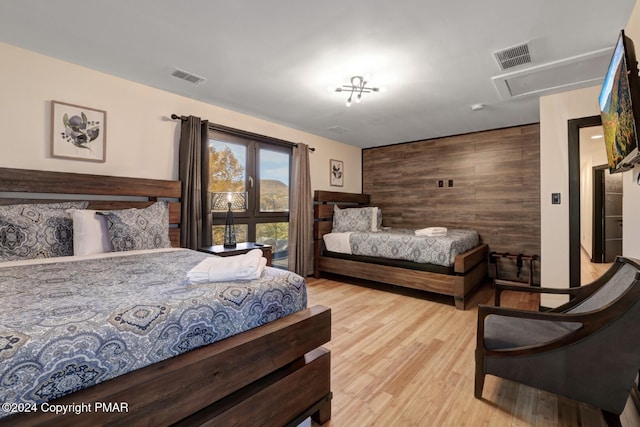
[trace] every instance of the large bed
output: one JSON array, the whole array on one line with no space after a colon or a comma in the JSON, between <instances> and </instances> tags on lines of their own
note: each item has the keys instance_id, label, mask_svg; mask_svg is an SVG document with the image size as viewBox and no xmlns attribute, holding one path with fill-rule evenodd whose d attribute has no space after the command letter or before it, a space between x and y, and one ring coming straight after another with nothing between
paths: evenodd
<instances>
[{"instance_id":1,"label":"large bed","mask_svg":"<svg viewBox=\"0 0 640 427\"><path fill-rule=\"evenodd\" d=\"M446 262L439 263L426 259L416 262L412 260L398 260L385 257L347 254L326 250L325 237L330 234L335 234L334 214L341 209L353 210L369 207L370 197L366 194L320 191L314 191L314 230L315 260L314 277L320 277L321 273L331 273L442 294L452 296L456 308L465 309L471 294L487 277L487 262L488 246L477 241L475 245L450 255L433 257L445 259ZM349 238L363 243L373 241L368 234L354 233ZM394 235L386 230L379 230L373 235L380 240L389 240ZM395 238L408 240L407 231L403 231ZM461 229L448 234L465 234ZM368 245L376 248L378 243Z\"/></svg>"},{"instance_id":2,"label":"large bed","mask_svg":"<svg viewBox=\"0 0 640 427\"><path fill-rule=\"evenodd\" d=\"M307 308L305 279L292 273L266 267L258 280L197 284L189 283L184 273L210 255L177 247L180 235L180 182L0 168L0 205L55 202L73 195L79 199L89 198L88 209L116 211L128 208L149 209L159 200L167 204L172 248L0 262L1 313L0 318L0 400L4 413L0 413L0 425L50 424L55 425L295 425L310 416L322 424L331 416L330 353L321 346L330 340L330 309L320 306Z\"/></svg>"}]
</instances>

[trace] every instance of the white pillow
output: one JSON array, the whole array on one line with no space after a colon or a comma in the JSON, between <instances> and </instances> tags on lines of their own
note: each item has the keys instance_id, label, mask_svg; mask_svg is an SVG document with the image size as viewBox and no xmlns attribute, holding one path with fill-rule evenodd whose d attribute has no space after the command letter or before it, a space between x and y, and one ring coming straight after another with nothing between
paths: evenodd
<instances>
[{"instance_id":1,"label":"white pillow","mask_svg":"<svg viewBox=\"0 0 640 427\"><path fill-rule=\"evenodd\" d=\"M379 208L377 207L372 207L371 224L371 231L375 232L379 231L378 224L378 216Z\"/></svg>"},{"instance_id":2,"label":"white pillow","mask_svg":"<svg viewBox=\"0 0 640 427\"><path fill-rule=\"evenodd\" d=\"M111 252L112 248L107 229L107 221L104 216L96 215L96 210L88 210L70 209L66 211L71 213L73 224L73 241L74 255L87 255Z\"/></svg>"}]
</instances>

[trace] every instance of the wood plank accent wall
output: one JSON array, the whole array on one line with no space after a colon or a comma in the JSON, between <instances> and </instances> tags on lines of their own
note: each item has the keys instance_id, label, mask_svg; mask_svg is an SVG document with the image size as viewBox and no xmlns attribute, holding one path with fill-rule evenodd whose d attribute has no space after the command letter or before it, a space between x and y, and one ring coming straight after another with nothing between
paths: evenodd
<instances>
[{"instance_id":1,"label":"wood plank accent wall","mask_svg":"<svg viewBox=\"0 0 640 427\"><path fill-rule=\"evenodd\" d=\"M487 243L491 251L540 255L540 124L528 125L367 149L363 149L363 193L371 195L371 205L382 208L383 226L413 228L422 228L432 226L443 226L451 228L472 228L479 232L482 242ZM501 276L515 277L515 261L500 259ZM539 283L540 263L534 264L535 282ZM527 279L528 271L526 262L520 277ZM438 180L443 180L444 187L438 188ZM453 187L448 187L448 180L453 180ZM495 272L490 265L490 274Z\"/></svg>"}]
</instances>

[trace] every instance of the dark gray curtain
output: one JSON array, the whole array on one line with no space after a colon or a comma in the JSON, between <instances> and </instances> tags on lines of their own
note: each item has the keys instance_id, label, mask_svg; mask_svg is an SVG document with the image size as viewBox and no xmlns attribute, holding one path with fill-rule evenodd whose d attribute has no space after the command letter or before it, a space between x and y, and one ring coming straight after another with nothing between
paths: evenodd
<instances>
[{"instance_id":1,"label":"dark gray curtain","mask_svg":"<svg viewBox=\"0 0 640 427\"><path fill-rule=\"evenodd\" d=\"M291 179L292 186L291 195L289 229L288 269L305 277L313 273L313 202L309 166L309 153L307 145L299 143L293 149Z\"/></svg>"},{"instance_id":2,"label":"dark gray curtain","mask_svg":"<svg viewBox=\"0 0 640 427\"><path fill-rule=\"evenodd\" d=\"M211 218L209 206L207 187L209 171L208 150L208 121L190 115L186 120L182 120L179 150L179 178L182 183L181 216L181 247L193 249L197 249L201 246L207 246L211 244Z\"/></svg>"}]
</instances>

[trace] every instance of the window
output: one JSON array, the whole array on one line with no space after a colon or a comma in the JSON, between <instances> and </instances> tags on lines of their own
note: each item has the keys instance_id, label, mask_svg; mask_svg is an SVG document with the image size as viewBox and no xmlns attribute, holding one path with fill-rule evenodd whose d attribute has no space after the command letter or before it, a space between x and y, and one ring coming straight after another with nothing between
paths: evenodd
<instances>
[{"instance_id":1,"label":"window","mask_svg":"<svg viewBox=\"0 0 640 427\"><path fill-rule=\"evenodd\" d=\"M209 192L226 197L239 197L246 196L246 203L243 207L234 203L233 211L237 242L251 241L273 246L273 265L287 268L288 242L290 170L292 147L290 143L215 125L210 125L209 134L209 163L210 179L208 185ZM227 206L216 205L212 209L212 241L214 245L223 244Z\"/></svg>"}]
</instances>

